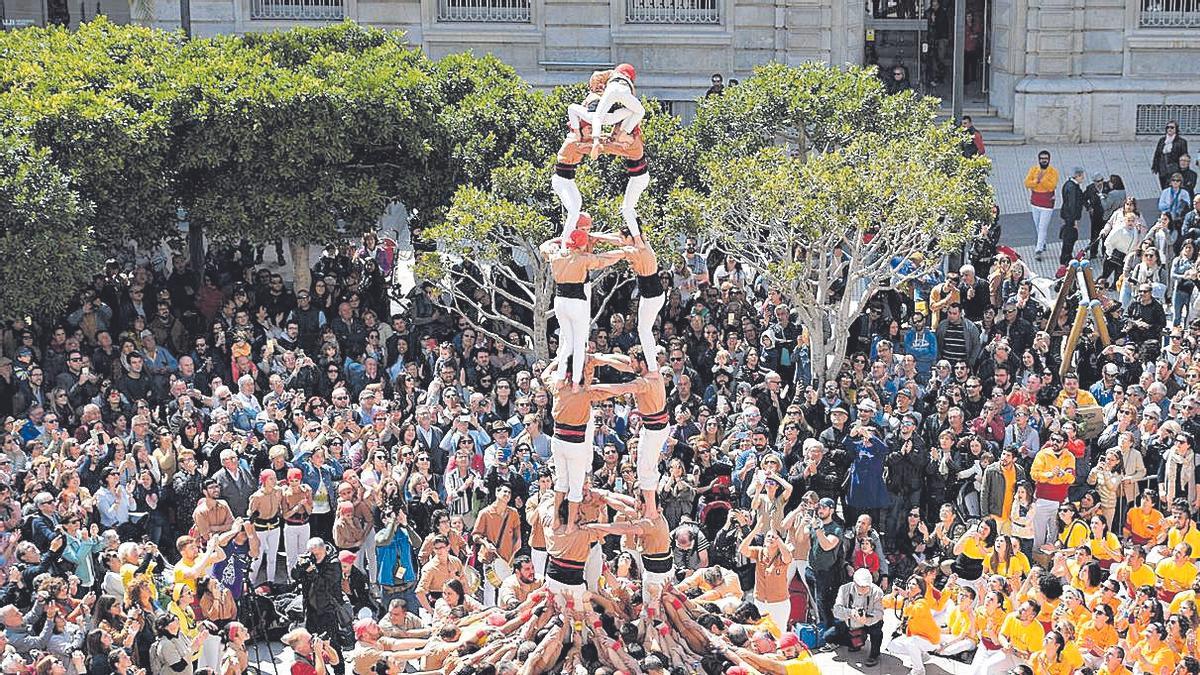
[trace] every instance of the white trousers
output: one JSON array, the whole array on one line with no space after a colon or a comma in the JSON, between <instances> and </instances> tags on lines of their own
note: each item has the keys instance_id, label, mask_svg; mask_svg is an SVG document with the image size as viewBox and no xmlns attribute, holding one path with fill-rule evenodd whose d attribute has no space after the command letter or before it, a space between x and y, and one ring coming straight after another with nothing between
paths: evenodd
<instances>
[{"instance_id":1,"label":"white trousers","mask_svg":"<svg viewBox=\"0 0 1200 675\"><path fill-rule=\"evenodd\" d=\"M1031 204L1030 206L1032 213L1033 223L1037 233L1037 238L1036 251L1044 251L1046 247L1048 229L1054 209L1036 206Z\"/></svg>"},{"instance_id":2,"label":"white trousers","mask_svg":"<svg viewBox=\"0 0 1200 675\"><path fill-rule=\"evenodd\" d=\"M596 121L604 121L614 106L619 104L633 113L620 124L624 132L632 134L644 117L645 109L641 102L624 82L618 81L610 81L602 95L596 110L591 116L591 122L595 128L593 134L599 134L599 125Z\"/></svg>"},{"instance_id":3,"label":"white trousers","mask_svg":"<svg viewBox=\"0 0 1200 675\"><path fill-rule=\"evenodd\" d=\"M214 672L219 672L220 661L223 649L222 638L218 635L210 635L202 643L199 657L196 666L198 668L206 668L210 669Z\"/></svg>"},{"instance_id":4,"label":"white trousers","mask_svg":"<svg viewBox=\"0 0 1200 675\"><path fill-rule=\"evenodd\" d=\"M761 615L770 616L778 628L784 633L788 632L788 622L791 612L791 604L790 600L786 600L775 602L764 602L756 599L754 603Z\"/></svg>"},{"instance_id":5,"label":"white trousers","mask_svg":"<svg viewBox=\"0 0 1200 675\"><path fill-rule=\"evenodd\" d=\"M252 562L249 577L251 584L256 583L258 574L265 560L266 564L266 580L271 583L275 582L278 555L281 535L281 527L265 531L256 531L260 547L259 554Z\"/></svg>"},{"instance_id":6,"label":"white trousers","mask_svg":"<svg viewBox=\"0 0 1200 675\"><path fill-rule=\"evenodd\" d=\"M482 588L483 592L483 602L484 606L491 607L497 606L497 597L498 589L487 580L486 575L484 575L483 578Z\"/></svg>"},{"instance_id":7,"label":"white trousers","mask_svg":"<svg viewBox=\"0 0 1200 675\"><path fill-rule=\"evenodd\" d=\"M568 127L575 131L580 131L582 121L589 118L591 114L585 105L579 104L570 104L567 109L568 115ZM607 114L602 121L604 125L613 125L621 123L634 113L631 110L622 108Z\"/></svg>"},{"instance_id":8,"label":"white trousers","mask_svg":"<svg viewBox=\"0 0 1200 675\"><path fill-rule=\"evenodd\" d=\"M375 583L377 579L377 563L375 539L376 532L373 526L367 530L365 539L356 556L355 565L359 567L367 575L369 583Z\"/></svg>"},{"instance_id":9,"label":"white trousers","mask_svg":"<svg viewBox=\"0 0 1200 675\"><path fill-rule=\"evenodd\" d=\"M976 641L967 637L959 637L947 634L943 634L943 638L942 642L938 647L938 653L944 656L951 656L967 652L976 649L977 645Z\"/></svg>"},{"instance_id":10,"label":"white trousers","mask_svg":"<svg viewBox=\"0 0 1200 675\"><path fill-rule=\"evenodd\" d=\"M1034 545L1035 551L1041 546L1053 543L1057 538L1056 523L1061 502L1038 498L1034 504L1033 522L1034 534Z\"/></svg>"},{"instance_id":11,"label":"white trousers","mask_svg":"<svg viewBox=\"0 0 1200 675\"><path fill-rule=\"evenodd\" d=\"M564 240L576 227L582 208L582 197L575 180L566 178L558 175L553 175L551 185L553 191L558 196L563 207L566 211L563 234Z\"/></svg>"},{"instance_id":12,"label":"white trousers","mask_svg":"<svg viewBox=\"0 0 1200 675\"><path fill-rule=\"evenodd\" d=\"M551 437L552 459L555 471L555 492L566 493L568 501L578 503L583 501L583 488L585 477L591 466L592 452L590 443L586 441L576 443L568 442L556 437Z\"/></svg>"},{"instance_id":13,"label":"white trousers","mask_svg":"<svg viewBox=\"0 0 1200 675\"><path fill-rule=\"evenodd\" d=\"M972 675L991 675L995 673L1003 673L1022 662L1017 657L1008 654L1001 649L991 650L980 647L977 651L968 671Z\"/></svg>"},{"instance_id":14,"label":"white trousers","mask_svg":"<svg viewBox=\"0 0 1200 675\"><path fill-rule=\"evenodd\" d=\"M603 572L604 559L602 547L599 543L591 545L588 556L585 562L584 573L584 578L586 587L589 591L598 592L599 590L598 582Z\"/></svg>"},{"instance_id":15,"label":"white trousers","mask_svg":"<svg viewBox=\"0 0 1200 675\"><path fill-rule=\"evenodd\" d=\"M894 638L883 647L883 651L898 658L908 666L912 675L924 675L925 671L924 658L937 647L923 637L905 635Z\"/></svg>"},{"instance_id":16,"label":"white trousers","mask_svg":"<svg viewBox=\"0 0 1200 675\"><path fill-rule=\"evenodd\" d=\"M575 607L581 607L586 589L584 584L570 585L564 584L552 578L547 578L546 583L546 587L555 597L556 602L559 607L566 607L566 598L571 598Z\"/></svg>"},{"instance_id":17,"label":"white trousers","mask_svg":"<svg viewBox=\"0 0 1200 675\"><path fill-rule=\"evenodd\" d=\"M583 299L561 297L556 295L554 299L554 307L559 326L559 344L556 357L558 366L557 371L560 378L566 377L568 356L572 359L571 382L581 383L588 339L590 331L590 303Z\"/></svg>"},{"instance_id":18,"label":"white trousers","mask_svg":"<svg viewBox=\"0 0 1200 675\"><path fill-rule=\"evenodd\" d=\"M286 567L289 577L296 564L299 556L305 552L311 529L309 523L301 525L283 524L283 539L286 558Z\"/></svg>"},{"instance_id":19,"label":"white trousers","mask_svg":"<svg viewBox=\"0 0 1200 675\"><path fill-rule=\"evenodd\" d=\"M651 298L643 297L639 298L637 317L637 332L640 345L645 355L648 366L651 370L658 370L657 354L658 346L653 334L653 327L658 315L665 303L666 292Z\"/></svg>"},{"instance_id":20,"label":"white trousers","mask_svg":"<svg viewBox=\"0 0 1200 675\"><path fill-rule=\"evenodd\" d=\"M676 581L675 572L673 567L666 572L661 573L648 571L643 571L642 588L643 603L650 603L654 597L660 596L666 585Z\"/></svg>"},{"instance_id":21,"label":"white trousers","mask_svg":"<svg viewBox=\"0 0 1200 675\"><path fill-rule=\"evenodd\" d=\"M548 554L546 550L531 549L530 556L535 572L536 579L544 579L546 576L546 568L548 560Z\"/></svg>"},{"instance_id":22,"label":"white trousers","mask_svg":"<svg viewBox=\"0 0 1200 675\"><path fill-rule=\"evenodd\" d=\"M660 476L658 468L660 457L670 431L670 426L657 430L651 430L643 426L639 432L637 471L638 487L642 490L656 490Z\"/></svg>"},{"instance_id":23,"label":"white trousers","mask_svg":"<svg viewBox=\"0 0 1200 675\"><path fill-rule=\"evenodd\" d=\"M623 196L621 207L622 218L630 233L635 237L640 235L640 229L637 218L636 207L641 195L649 185L650 177L647 172L636 176L629 177Z\"/></svg>"}]
</instances>

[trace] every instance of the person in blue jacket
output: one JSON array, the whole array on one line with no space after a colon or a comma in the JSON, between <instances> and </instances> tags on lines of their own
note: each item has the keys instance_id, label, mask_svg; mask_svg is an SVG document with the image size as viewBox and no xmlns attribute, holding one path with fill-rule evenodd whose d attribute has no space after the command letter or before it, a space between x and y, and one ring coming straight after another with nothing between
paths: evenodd
<instances>
[{"instance_id":1,"label":"person in blue jacket","mask_svg":"<svg viewBox=\"0 0 1200 675\"><path fill-rule=\"evenodd\" d=\"M844 441L844 446L852 461L849 478L849 488L846 500L846 522L853 522L863 513L870 515L874 523L883 523L883 515L891 503L891 499L885 485L883 474L884 462L889 451L888 447L878 435L877 431L872 425L859 423L855 425Z\"/></svg>"},{"instance_id":2,"label":"person in blue jacket","mask_svg":"<svg viewBox=\"0 0 1200 675\"><path fill-rule=\"evenodd\" d=\"M919 311L913 313L911 320L912 326L903 333L904 353L914 356L916 368L920 378L920 384L924 385L928 382L933 366L937 359L938 345L936 334L929 329L925 315Z\"/></svg>"}]
</instances>

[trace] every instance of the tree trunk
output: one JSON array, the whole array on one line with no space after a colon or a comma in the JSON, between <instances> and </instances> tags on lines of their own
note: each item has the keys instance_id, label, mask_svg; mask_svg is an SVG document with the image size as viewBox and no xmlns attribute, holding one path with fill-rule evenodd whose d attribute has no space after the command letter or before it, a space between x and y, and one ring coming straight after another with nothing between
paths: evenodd
<instances>
[{"instance_id":1,"label":"tree trunk","mask_svg":"<svg viewBox=\"0 0 1200 675\"><path fill-rule=\"evenodd\" d=\"M203 288L203 280L205 269L205 254L203 228L199 223L188 220L188 237L189 257L192 271L196 278L196 289Z\"/></svg>"},{"instance_id":2,"label":"tree trunk","mask_svg":"<svg viewBox=\"0 0 1200 675\"><path fill-rule=\"evenodd\" d=\"M552 300L552 291L544 281L542 291L537 294L533 319L533 343L535 359L549 360L548 329L549 317Z\"/></svg>"},{"instance_id":3,"label":"tree trunk","mask_svg":"<svg viewBox=\"0 0 1200 675\"><path fill-rule=\"evenodd\" d=\"M293 292L311 288L311 272L309 250L309 243L301 242L294 239L288 239L288 245L292 260L294 272Z\"/></svg>"}]
</instances>

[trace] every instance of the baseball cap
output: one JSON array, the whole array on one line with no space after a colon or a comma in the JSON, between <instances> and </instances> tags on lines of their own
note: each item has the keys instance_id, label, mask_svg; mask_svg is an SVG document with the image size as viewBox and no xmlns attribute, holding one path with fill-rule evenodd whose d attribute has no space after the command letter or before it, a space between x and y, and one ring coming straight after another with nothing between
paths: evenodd
<instances>
[{"instance_id":1,"label":"baseball cap","mask_svg":"<svg viewBox=\"0 0 1200 675\"><path fill-rule=\"evenodd\" d=\"M494 433L503 432L509 432L510 429L507 423L502 420L494 420L490 426L490 430Z\"/></svg>"},{"instance_id":2,"label":"baseball cap","mask_svg":"<svg viewBox=\"0 0 1200 675\"><path fill-rule=\"evenodd\" d=\"M861 409L873 412L877 411L877 406L873 400L868 398L866 398L859 402L857 406Z\"/></svg>"},{"instance_id":3,"label":"baseball cap","mask_svg":"<svg viewBox=\"0 0 1200 675\"><path fill-rule=\"evenodd\" d=\"M868 569L864 568L858 568L853 575L853 583L862 587L866 587L871 585L873 581L872 575Z\"/></svg>"},{"instance_id":4,"label":"baseball cap","mask_svg":"<svg viewBox=\"0 0 1200 675\"><path fill-rule=\"evenodd\" d=\"M819 500L818 505L822 507L829 508L836 508L836 503L830 498L826 497Z\"/></svg>"},{"instance_id":5,"label":"baseball cap","mask_svg":"<svg viewBox=\"0 0 1200 675\"><path fill-rule=\"evenodd\" d=\"M1161 409L1156 405L1148 405L1143 408L1142 413L1143 416L1150 416L1158 420L1161 416Z\"/></svg>"},{"instance_id":6,"label":"baseball cap","mask_svg":"<svg viewBox=\"0 0 1200 675\"><path fill-rule=\"evenodd\" d=\"M351 563L355 562L356 558L356 554L354 552L346 550L339 553L338 558L340 562L345 563Z\"/></svg>"},{"instance_id":7,"label":"baseball cap","mask_svg":"<svg viewBox=\"0 0 1200 675\"><path fill-rule=\"evenodd\" d=\"M1114 375L1118 374L1119 370L1118 366L1113 363L1109 363L1104 366L1103 370L1104 374L1110 375Z\"/></svg>"},{"instance_id":8,"label":"baseball cap","mask_svg":"<svg viewBox=\"0 0 1200 675\"><path fill-rule=\"evenodd\" d=\"M143 329L139 334L139 338L152 337L154 332L148 329Z\"/></svg>"}]
</instances>

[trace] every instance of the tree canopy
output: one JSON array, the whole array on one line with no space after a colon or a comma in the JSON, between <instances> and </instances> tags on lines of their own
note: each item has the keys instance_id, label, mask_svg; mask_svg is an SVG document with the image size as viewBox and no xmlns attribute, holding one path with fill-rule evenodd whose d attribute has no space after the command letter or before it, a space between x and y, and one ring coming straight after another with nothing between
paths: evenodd
<instances>
[{"instance_id":1,"label":"tree canopy","mask_svg":"<svg viewBox=\"0 0 1200 675\"><path fill-rule=\"evenodd\" d=\"M346 24L189 41L170 33L98 19L71 32L59 27L0 32L0 128L9 184L5 236L43 226L20 205L34 195L55 205L59 241L91 243L70 257L71 273L27 292L34 302L4 304L9 317L34 307L60 307L69 297L73 281L87 278L103 253L130 241L153 243L177 237L181 214L211 240L324 241L370 229L390 202L403 202L440 252L422 261L422 271L471 279L457 299L463 313L504 333L516 328L524 345L544 355L552 283L531 263L538 244L561 226L560 208L549 187L555 152L563 139L566 104L583 99L583 86L536 91L494 57L460 54L433 61L396 33ZM839 268L866 292L852 294L855 303L898 282L881 258L911 253L914 243L932 253L956 245L987 212L986 159L965 160L957 153L960 131L934 122L934 103L911 94L888 96L872 70L808 64L792 68L773 63L724 95L701 100L694 122L686 126L652 100L642 127L653 178L637 209L645 230L669 262L670 243L683 233L698 234L739 258L754 261L770 282L788 288L793 301L852 316L856 308L814 289L835 255L859 261ZM584 162L577 177L586 205L601 226L617 225L625 171L617 159ZM6 256L0 274L17 279L26 265ZM827 317L826 347L832 347L845 328ZM46 185L22 187L12 182L45 176ZM495 315L505 303L517 317Z\"/></svg>"}]
</instances>

